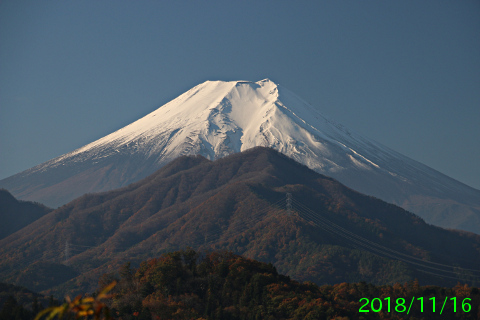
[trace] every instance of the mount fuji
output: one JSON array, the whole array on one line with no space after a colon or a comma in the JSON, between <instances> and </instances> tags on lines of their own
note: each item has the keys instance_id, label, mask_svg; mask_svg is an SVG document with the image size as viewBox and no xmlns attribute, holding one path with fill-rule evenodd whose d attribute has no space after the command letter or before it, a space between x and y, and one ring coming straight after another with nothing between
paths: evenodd
<instances>
[{"instance_id":1,"label":"mount fuji","mask_svg":"<svg viewBox=\"0 0 480 320\"><path fill-rule=\"evenodd\" d=\"M332 177L353 189L398 205L419 215L429 223L443 227L459 229L480 233L480 191L470 187L361 135L355 133L324 115L292 92L268 79L256 82L244 81L205 81L149 114L125 127L78 149L0 181L0 187L6 188L15 196L21 199L35 201L54 207L62 205L83 194L110 190L127 185L147 176L179 156L198 154L212 160L257 146L270 147L322 174Z\"/></svg>"}]
</instances>

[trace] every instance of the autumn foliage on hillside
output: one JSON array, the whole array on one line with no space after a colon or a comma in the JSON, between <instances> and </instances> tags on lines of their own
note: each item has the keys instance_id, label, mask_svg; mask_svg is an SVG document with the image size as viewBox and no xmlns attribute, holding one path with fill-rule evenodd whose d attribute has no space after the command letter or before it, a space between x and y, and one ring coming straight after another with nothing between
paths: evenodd
<instances>
[{"instance_id":1,"label":"autumn foliage on hillside","mask_svg":"<svg viewBox=\"0 0 480 320\"><path fill-rule=\"evenodd\" d=\"M408 283L383 286L376 286L365 283L343 283L335 285L318 286L310 282L300 283L278 273L273 265L260 262L242 257L229 252L198 253L191 249L167 253L156 259L145 261L137 269L131 268L130 264L125 264L118 272L103 275L99 282L100 288L118 280L117 286L111 291L112 297L106 303L113 317L119 319L311 319L400 319L404 318L433 319L477 319L480 315L480 293L478 289L459 284L453 288L446 288L430 286L420 286L416 280ZM464 312L459 304L455 311L452 303L447 304L440 316L440 305L434 314L430 305L425 304L423 313L418 302L412 306L408 316L403 312L396 312L394 306L389 313L386 306L379 312L359 312L363 305L362 298L378 298L384 300L389 297L393 302L399 297L411 302L412 297L424 297L425 301L432 297L442 302L446 297L468 298L470 312ZM369 305L365 310L372 310Z\"/></svg>"},{"instance_id":2,"label":"autumn foliage on hillside","mask_svg":"<svg viewBox=\"0 0 480 320\"><path fill-rule=\"evenodd\" d=\"M459 281L479 285L480 235L446 230L429 225L413 214L391 204L360 194L327 177L321 175L271 149L257 148L212 161L199 157L180 157L150 176L138 182L110 192L86 195L47 214L16 233L0 241L0 280L61 297L68 295L73 296L96 290L96 281L102 273L114 271L128 260L137 265L142 261L189 246L197 250L228 250L247 257L274 264L278 271L300 281L309 281L319 284L366 281L379 285L405 282L418 278L421 284L435 284L441 286L453 286ZM286 197L291 194L291 208L287 209Z\"/></svg>"}]
</instances>

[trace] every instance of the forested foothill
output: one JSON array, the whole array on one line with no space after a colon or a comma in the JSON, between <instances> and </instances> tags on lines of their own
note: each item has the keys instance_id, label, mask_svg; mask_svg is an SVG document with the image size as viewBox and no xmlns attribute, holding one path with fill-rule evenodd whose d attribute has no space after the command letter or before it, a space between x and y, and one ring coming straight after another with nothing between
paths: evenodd
<instances>
[{"instance_id":1,"label":"forested foothill","mask_svg":"<svg viewBox=\"0 0 480 320\"><path fill-rule=\"evenodd\" d=\"M363 282L319 286L310 282L301 283L279 273L273 265L242 257L226 251L200 253L190 249L165 254L158 258L142 262L138 268L132 268L128 262L115 272L104 274L99 281L99 290L116 280L117 284L111 292L112 296L105 302L111 316L121 319L273 319L424 319L478 319L480 315L480 289L458 284L452 288L432 286L420 286L416 280L401 284L377 286ZM364 306L363 298L384 300L383 310L376 312L371 311L379 308L379 304ZM436 313L432 312L432 305L425 302L422 310L419 301L414 299L422 296L425 301L433 297L437 300ZM446 297L456 297L457 303L456 307L450 299L440 313L441 306ZM400 298L406 300L404 309L394 303ZM415 302L407 313L407 309L412 297ZM392 301L389 313L386 302L388 298Z\"/></svg>"},{"instance_id":2,"label":"forested foothill","mask_svg":"<svg viewBox=\"0 0 480 320\"><path fill-rule=\"evenodd\" d=\"M24 287L14 285L0 282L0 320L32 320L38 312L47 307L60 304L53 296L47 297L38 293L31 291Z\"/></svg>"},{"instance_id":3,"label":"forested foothill","mask_svg":"<svg viewBox=\"0 0 480 320\"><path fill-rule=\"evenodd\" d=\"M64 319L73 319L80 316L82 310L95 310L91 307L79 308L79 301L96 302L99 296L108 297L99 304L103 309L95 309L101 319L147 320L156 319L329 319L478 319L480 315L480 292L478 288L459 283L451 288L419 285L417 280L380 286L369 283L342 283L331 285L317 285L308 281L301 283L279 273L272 264L246 258L227 251L197 252L190 248L164 254L158 258L145 261L135 268L128 262L115 271L101 275L96 292L72 299L67 296L62 305L51 297L45 297L18 286L0 284L0 320L29 320L48 306L57 311L64 310ZM107 286L114 287L107 296L100 291ZM433 298L437 301L435 313L430 302ZM49 308L47 313L40 319L46 319L51 312ZM415 303L409 308L407 317L407 308L412 299ZM398 299L404 299L405 303L397 304ZM423 297L423 310L419 299ZM442 304L444 300L448 301L442 309ZM454 296L456 305L451 301Z\"/></svg>"},{"instance_id":4,"label":"forested foothill","mask_svg":"<svg viewBox=\"0 0 480 320\"><path fill-rule=\"evenodd\" d=\"M0 188L0 240L19 230L42 217L43 216L52 211L53 210L39 203L34 202L17 200L8 190Z\"/></svg>"},{"instance_id":5,"label":"forested foothill","mask_svg":"<svg viewBox=\"0 0 480 320\"><path fill-rule=\"evenodd\" d=\"M344 186L334 179L319 174L272 149L257 148L212 161L199 156L180 157L139 182L109 192L85 195L51 212L6 238L0 240L0 281L21 285L48 296L52 294L59 298L95 291L97 279L104 273L114 270L130 260L134 266L154 257L188 247L202 251L227 250L251 259L273 264L279 272L301 282L310 281L319 285L364 282L380 285L403 283L419 279L421 285L433 284L444 287L453 287L458 282L476 286L480 283L480 236L472 233L447 230L430 225L414 214L375 198L364 195ZM286 197L290 194L291 202L287 205Z\"/></svg>"}]
</instances>

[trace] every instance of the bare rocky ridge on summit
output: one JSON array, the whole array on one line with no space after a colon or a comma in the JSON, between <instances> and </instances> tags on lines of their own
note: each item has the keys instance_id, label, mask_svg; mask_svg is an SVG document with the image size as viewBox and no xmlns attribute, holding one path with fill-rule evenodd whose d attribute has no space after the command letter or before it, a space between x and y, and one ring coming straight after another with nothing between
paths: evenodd
<instances>
[{"instance_id":1,"label":"bare rocky ridge on summit","mask_svg":"<svg viewBox=\"0 0 480 320\"><path fill-rule=\"evenodd\" d=\"M480 191L465 185L378 143L353 132L327 117L293 93L269 80L255 81L208 81L198 85L144 117L117 131L72 152L0 181L0 186L7 189L20 199L37 201L55 207L63 204L85 193L105 191L124 186L147 176L174 159L182 155L200 154L208 159L213 160L257 146L269 147L279 151L318 172L334 178L352 188L361 192L401 206L418 214L428 222L443 227L461 229L480 233Z\"/></svg>"}]
</instances>

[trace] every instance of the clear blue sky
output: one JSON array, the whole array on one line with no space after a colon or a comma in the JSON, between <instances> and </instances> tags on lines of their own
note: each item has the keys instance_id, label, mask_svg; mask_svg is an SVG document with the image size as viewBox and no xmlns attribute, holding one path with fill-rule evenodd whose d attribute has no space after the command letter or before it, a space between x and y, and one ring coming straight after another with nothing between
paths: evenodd
<instances>
[{"instance_id":1,"label":"clear blue sky","mask_svg":"<svg viewBox=\"0 0 480 320\"><path fill-rule=\"evenodd\" d=\"M267 77L291 90L345 126L480 190L480 0L451 1L139 1L31 1L1 0L0 5L0 178L4 178L89 143L139 118L205 80L260 80Z\"/></svg>"}]
</instances>

